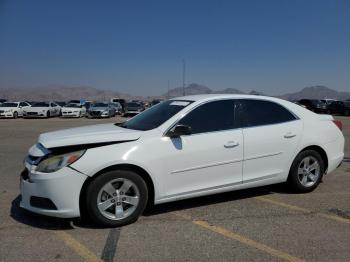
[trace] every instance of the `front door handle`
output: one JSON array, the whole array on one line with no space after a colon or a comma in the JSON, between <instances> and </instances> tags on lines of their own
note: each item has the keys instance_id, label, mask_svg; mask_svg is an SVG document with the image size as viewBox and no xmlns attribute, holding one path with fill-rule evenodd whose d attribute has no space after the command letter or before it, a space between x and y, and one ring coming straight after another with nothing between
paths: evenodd
<instances>
[{"instance_id":1,"label":"front door handle","mask_svg":"<svg viewBox=\"0 0 350 262\"><path fill-rule=\"evenodd\" d=\"M235 147L239 145L239 143L235 141L229 141L223 146L226 148L231 148Z\"/></svg>"},{"instance_id":2,"label":"front door handle","mask_svg":"<svg viewBox=\"0 0 350 262\"><path fill-rule=\"evenodd\" d=\"M296 136L297 135L291 132L289 132L285 134L284 137L285 138L292 138Z\"/></svg>"}]
</instances>

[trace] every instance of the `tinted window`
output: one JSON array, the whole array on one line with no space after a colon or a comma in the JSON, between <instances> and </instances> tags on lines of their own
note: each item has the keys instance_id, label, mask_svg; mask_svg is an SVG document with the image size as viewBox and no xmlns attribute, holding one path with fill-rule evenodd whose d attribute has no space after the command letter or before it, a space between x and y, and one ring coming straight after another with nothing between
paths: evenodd
<instances>
[{"instance_id":1,"label":"tinted window","mask_svg":"<svg viewBox=\"0 0 350 262\"><path fill-rule=\"evenodd\" d=\"M17 103L6 102L0 105L2 107L17 107L18 105L18 103Z\"/></svg>"},{"instance_id":2,"label":"tinted window","mask_svg":"<svg viewBox=\"0 0 350 262\"><path fill-rule=\"evenodd\" d=\"M34 104L33 103L32 107L49 107L49 103L43 102L38 102Z\"/></svg>"},{"instance_id":3,"label":"tinted window","mask_svg":"<svg viewBox=\"0 0 350 262\"><path fill-rule=\"evenodd\" d=\"M95 103L91 106L94 107L108 107L108 104L104 103Z\"/></svg>"},{"instance_id":4,"label":"tinted window","mask_svg":"<svg viewBox=\"0 0 350 262\"><path fill-rule=\"evenodd\" d=\"M241 100L240 113L243 127L247 127L265 125L281 123L291 121L296 119L294 115L285 108L278 104L273 102L260 100Z\"/></svg>"},{"instance_id":5,"label":"tinted window","mask_svg":"<svg viewBox=\"0 0 350 262\"><path fill-rule=\"evenodd\" d=\"M237 127L237 123L235 120L235 102L232 100L221 100L219 101L209 102L194 109L190 112L182 119L177 123L190 126L193 134L200 133L217 131L226 130L232 129Z\"/></svg>"},{"instance_id":6,"label":"tinted window","mask_svg":"<svg viewBox=\"0 0 350 262\"><path fill-rule=\"evenodd\" d=\"M175 100L168 100L148 109L145 111L132 118L128 121L119 126L130 129L141 130L148 130L153 129L159 126L169 119L177 113L187 106L192 103L191 101Z\"/></svg>"}]
</instances>

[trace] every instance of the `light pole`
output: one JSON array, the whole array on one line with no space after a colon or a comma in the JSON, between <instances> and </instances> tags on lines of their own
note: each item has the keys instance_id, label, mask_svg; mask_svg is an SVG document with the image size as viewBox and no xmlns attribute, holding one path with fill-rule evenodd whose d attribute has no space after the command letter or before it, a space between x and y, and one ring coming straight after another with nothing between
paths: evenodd
<instances>
[{"instance_id":1,"label":"light pole","mask_svg":"<svg viewBox=\"0 0 350 262\"><path fill-rule=\"evenodd\" d=\"M183 96L185 96L185 84L186 70L186 63L185 59L182 60L183 66L183 73L182 71L183 75L182 73L183 83Z\"/></svg>"}]
</instances>

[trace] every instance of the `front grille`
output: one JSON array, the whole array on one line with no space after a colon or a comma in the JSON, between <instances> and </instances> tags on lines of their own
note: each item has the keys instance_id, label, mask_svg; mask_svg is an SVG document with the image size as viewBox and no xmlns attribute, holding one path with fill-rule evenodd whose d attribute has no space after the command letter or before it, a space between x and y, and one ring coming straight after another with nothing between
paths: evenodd
<instances>
[{"instance_id":1,"label":"front grille","mask_svg":"<svg viewBox=\"0 0 350 262\"><path fill-rule=\"evenodd\" d=\"M0 110L0 114L5 112L4 111L4 110Z\"/></svg>"},{"instance_id":2,"label":"front grille","mask_svg":"<svg viewBox=\"0 0 350 262\"><path fill-rule=\"evenodd\" d=\"M38 115L38 113L36 112L27 112L27 115Z\"/></svg>"},{"instance_id":3,"label":"front grille","mask_svg":"<svg viewBox=\"0 0 350 262\"><path fill-rule=\"evenodd\" d=\"M57 209L56 205L52 202L52 200L43 197L31 196L30 201L30 205L34 207L50 210L57 210Z\"/></svg>"},{"instance_id":4,"label":"front grille","mask_svg":"<svg viewBox=\"0 0 350 262\"><path fill-rule=\"evenodd\" d=\"M94 116L99 116L101 113L101 111L93 111L90 113Z\"/></svg>"}]
</instances>

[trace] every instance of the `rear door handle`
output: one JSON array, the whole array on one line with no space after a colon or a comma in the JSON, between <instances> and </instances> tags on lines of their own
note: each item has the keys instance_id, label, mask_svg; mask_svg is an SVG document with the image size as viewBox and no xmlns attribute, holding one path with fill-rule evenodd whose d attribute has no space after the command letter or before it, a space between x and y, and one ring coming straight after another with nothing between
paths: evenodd
<instances>
[{"instance_id":1,"label":"rear door handle","mask_svg":"<svg viewBox=\"0 0 350 262\"><path fill-rule=\"evenodd\" d=\"M239 145L239 143L235 141L229 141L223 146L226 148L231 148L235 147Z\"/></svg>"},{"instance_id":2,"label":"rear door handle","mask_svg":"<svg viewBox=\"0 0 350 262\"><path fill-rule=\"evenodd\" d=\"M297 135L291 132L289 132L285 134L284 137L285 138L292 138L296 136Z\"/></svg>"}]
</instances>

